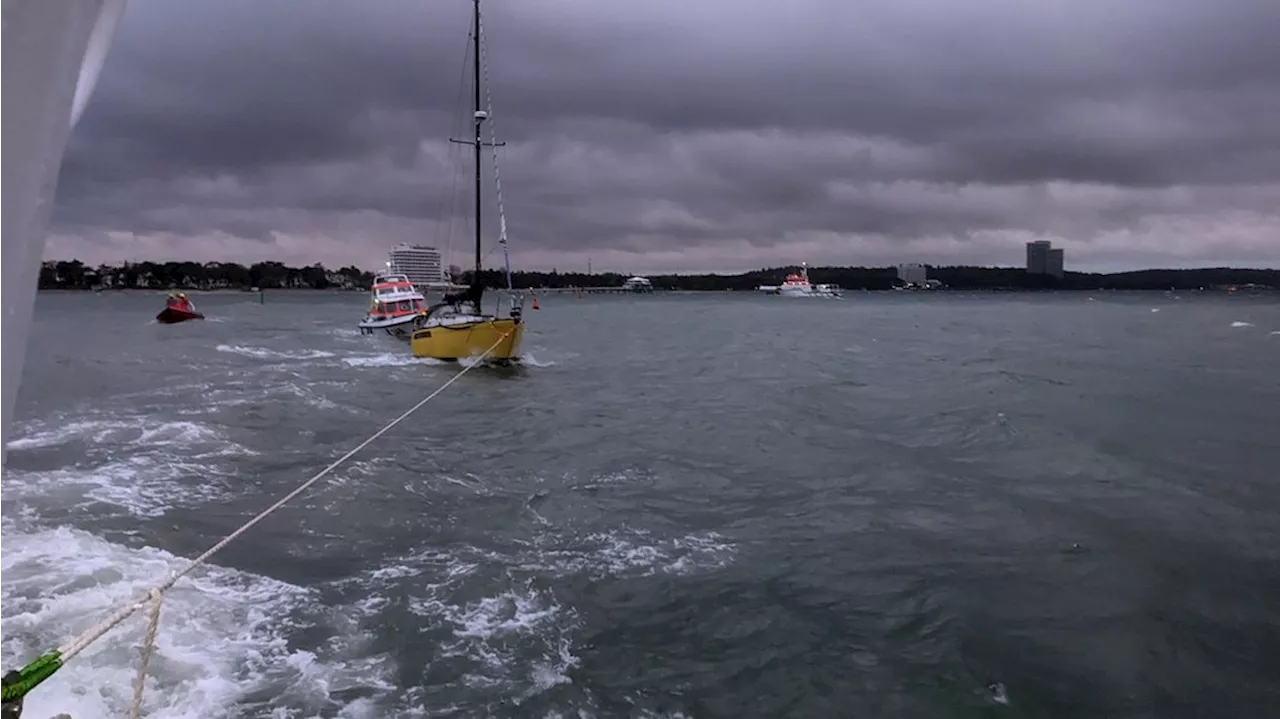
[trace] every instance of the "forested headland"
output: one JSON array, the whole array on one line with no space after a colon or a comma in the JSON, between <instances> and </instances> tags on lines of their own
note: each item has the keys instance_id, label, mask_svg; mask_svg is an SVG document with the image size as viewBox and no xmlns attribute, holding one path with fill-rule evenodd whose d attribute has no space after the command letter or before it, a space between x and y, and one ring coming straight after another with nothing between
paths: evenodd
<instances>
[{"instance_id":1,"label":"forested headland","mask_svg":"<svg viewBox=\"0 0 1280 719\"><path fill-rule=\"evenodd\" d=\"M146 262L91 266L73 260L44 262L41 272L39 288L71 290L108 289L368 289L375 274L353 266L331 269L319 264L295 268L279 262L262 262L249 265L227 262ZM940 289L986 290L1094 290L1098 289L1131 290L1204 289L1240 286L1280 289L1280 270L1220 268L1186 269L1153 269L1114 273L1067 272L1063 278L1027 273L1024 269L963 266L928 266L928 278L940 284ZM707 291L750 291L761 285L776 285L795 268L780 267L735 274L673 274L648 276L656 290ZM850 290L888 290L902 285L895 267L811 267L808 274L813 283L831 283ZM565 272L513 271L511 280L516 288L621 287L629 275L612 271L594 274ZM501 270L486 270L481 273L482 282L491 287L506 286ZM461 284L470 284L470 272L454 279Z\"/></svg>"}]
</instances>

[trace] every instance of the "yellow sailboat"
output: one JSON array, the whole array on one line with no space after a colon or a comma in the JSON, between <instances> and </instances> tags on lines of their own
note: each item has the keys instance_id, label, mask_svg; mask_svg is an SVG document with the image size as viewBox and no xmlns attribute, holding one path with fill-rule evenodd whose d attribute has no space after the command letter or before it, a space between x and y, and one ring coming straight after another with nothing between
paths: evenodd
<instances>
[{"instance_id":1,"label":"yellow sailboat","mask_svg":"<svg viewBox=\"0 0 1280 719\"><path fill-rule=\"evenodd\" d=\"M504 361L517 360L524 329L524 324L518 296L513 296L506 317L485 313L481 309L482 285L474 282L472 288L456 295L447 295L444 301L431 307L412 333L411 344L414 357L454 360L476 357Z\"/></svg>"},{"instance_id":2,"label":"yellow sailboat","mask_svg":"<svg viewBox=\"0 0 1280 719\"><path fill-rule=\"evenodd\" d=\"M474 191L475 265L470 287L462 292L446 295L442 302L433 305L417 320L410 342L415 357L451 360L482 357L502 362L517 359L524 330L523 313L523 295L511 291L510 264L507 258L507 292L500 298L494 314L483 312L482 301L484 294L481 247L482 188L481 177L482 151L485 146L495 148L502 144L495 141L485 142L483 138L483 125L490 116L488 109L482 106L481 77L481 21L479 0L473 0L473 107L474 133L471 139L452 141L474 146ZM505 256L507 251L505 218L502 211L500 184L497 189L501 245Z\"/></svg>"}]
</instances>

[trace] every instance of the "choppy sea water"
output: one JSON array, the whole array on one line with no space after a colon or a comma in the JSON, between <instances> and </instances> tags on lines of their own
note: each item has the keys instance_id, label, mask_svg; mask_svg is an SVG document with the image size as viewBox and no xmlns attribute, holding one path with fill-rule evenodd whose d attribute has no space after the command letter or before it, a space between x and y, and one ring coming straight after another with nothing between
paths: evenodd
<instances>
[{"instance_id":1,"label":"choppy sea water","mask_svg":"<svg viewBox=\"0 0 1280 719\"><path fill-rule=\"evenodd\" d=\"M850 293L842 302L722 295L544 299L529 319L527 367L513 372L478 367L324 483L229 547L166 600L146 703L151 717L1155 717L1268 716L1280 702L1280 302L1269 297L1102 293L1028 295ZM3 655L6 669L64 640L176 568L446 381L459 367L412 359L403 343L354 331L366 299L360 294L290 293L198 297L209 322L154 325L158 294L42 294L3 485ZM98 642L28 699L26 716L110 717L126 712L144 616Z\"/></svg>"}]
</instances>

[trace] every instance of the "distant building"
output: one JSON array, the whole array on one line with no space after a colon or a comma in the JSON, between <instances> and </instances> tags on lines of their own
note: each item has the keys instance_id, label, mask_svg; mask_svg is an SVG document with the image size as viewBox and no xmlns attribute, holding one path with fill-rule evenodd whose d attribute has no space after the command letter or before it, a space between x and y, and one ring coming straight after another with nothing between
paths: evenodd
<instances>
[{"instance_id":1,"label":"distant building","mask_svg":"<svg viewBox=\"0 0 1280 719\"><path fill-rule=\"evenodd\" d=\"M332 271L328 271L325 275L325 280L328 285L345 289L354 289L354 284L350 277L340 272Z\"/></svg>"},{"instance_id":2,"label":"distant building","mask_svg":"<svg viewBox=\"0 0 1280 719\"><path fill-rule=\"evenodd\" d=\"M1046 258L1045 273L1060 279L1064 276L1064 250L1060 248L1049 250Z\"/></svg>"},{"instance_id":3,"label":"distant building","mask_svg":"<svg viewBox=\"0 0 1280 719\"><path fill-rule=\"evenodd\" d=\"M1029 274L1046 274L1046 270L1048 265L1048 257L1051 247L1051 242L1043 240L1026 243L1026 272Z\"/></svg>"},{"instance_id":4,"label":"distant building","mask_svg":"<svg viewBox=\"0 0 1280 719\"><path fill-rule=\"evenodd\" d=\"M897 265L897 278L908 285L922 285L926 284L928 277L927 266L917 263L906 263Z\"/></svg>"},{"instance_id":5,"label":"distant building","mask_svg":"<svg viewBox=\"0 0 1280 719\"><path fill-rule=\"evenodd\" d=\"M423 286L445 282L441 253L433 247L402 243L392 248L389 254L388 268L392 271L404 274L416 286Z\"/></svg>"},{"instance_id":6,"label":"distant building","mask_svg":"<svg viewBox=\"0 0 1280 719\"><path fill-rule=\"evenodd\" d=\"M1026 243L1026 273L1048 275L1058 278L1064 277L1064 249L1052 249L1051 241L1040 240Z\"/></svg>"}]
</instances>

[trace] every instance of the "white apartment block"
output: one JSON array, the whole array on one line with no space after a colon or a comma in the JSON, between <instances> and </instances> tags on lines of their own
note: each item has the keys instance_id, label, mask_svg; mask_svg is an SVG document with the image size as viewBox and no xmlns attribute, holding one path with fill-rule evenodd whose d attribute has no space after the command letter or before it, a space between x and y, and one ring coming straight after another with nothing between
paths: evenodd
<instances>
[{"instance_id":1,"label":"white apartment block","mask_svg":"<svg viewBox=\"0 0 1280 719\"><path fill-rule=\"evenodd\" d=\"M391 271L405 274L416 287L445 282L444 269L442 263L441 253L433 247L402 243L392 248L389 254L389 267Z\"/></svg>"},{"instance_id":2,"label":"white apartment block","mask_svg":"<svg viewBox=\"0 0 1280 719\"><path fill-rule=\"evenodd\" d=\"M897 265L897 273L898 279L908 284L922 286L927 282L928 276L927 267L919 263L905 263Z\"/></svg>"}]
</instances>

